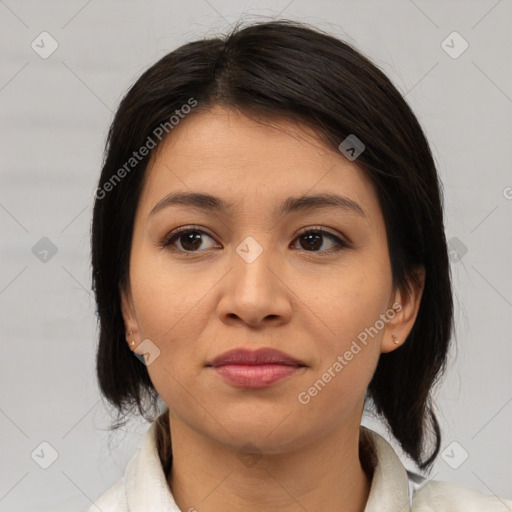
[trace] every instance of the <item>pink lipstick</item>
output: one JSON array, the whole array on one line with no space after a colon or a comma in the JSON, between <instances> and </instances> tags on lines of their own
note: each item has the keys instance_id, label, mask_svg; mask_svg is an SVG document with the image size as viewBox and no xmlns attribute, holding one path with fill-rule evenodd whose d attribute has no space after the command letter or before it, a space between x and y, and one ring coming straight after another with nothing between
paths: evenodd
<instances>
[{"instance_id":1,"label":"pink lipstick","mask_svg":"<svg viewBox=\"0 0 512 512\"><path fill-rule=\"evenodd\" d=\"M222 378L227 382L235 386L245 388L262 388L270 386L294 374L305 366L302 362L280 351L269 348L262 348L254 351L245 349L235 349L222 354L206 365L208 367L212 367L218 374Z\"/></svg>"}]
</instances>

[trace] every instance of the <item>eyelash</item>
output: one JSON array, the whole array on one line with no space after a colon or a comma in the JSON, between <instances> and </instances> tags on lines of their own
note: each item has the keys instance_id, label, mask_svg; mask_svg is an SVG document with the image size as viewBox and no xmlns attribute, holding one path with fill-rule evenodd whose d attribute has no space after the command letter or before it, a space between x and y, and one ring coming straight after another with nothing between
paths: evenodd
<instances>
[{"instance_id":1,"label":"eyelash","mask_svg":"<svg viewBox=\"0 0 512 512\"><path fill-rule=\"evenodd\" d=\"M307 234L319 234L330 238L336 242L337 246L327 250L321 251L310 251L302 249L302 251L309 253L317 254L321 256L328 256L349 247L349 244L345 242L335 235L325 230L321 227L316 227L312 228L305 228L296 236L295 240ZM195 251L185 251L172 246L180 235L192 232L206 235L213 239L213 237L198 227L192 226L186 226L177 229L167 235L162 242L159 243L160 246L174 252L179 252L183 254L194 254L204 252L199 250Z\"/></svg>"}]
</instances>

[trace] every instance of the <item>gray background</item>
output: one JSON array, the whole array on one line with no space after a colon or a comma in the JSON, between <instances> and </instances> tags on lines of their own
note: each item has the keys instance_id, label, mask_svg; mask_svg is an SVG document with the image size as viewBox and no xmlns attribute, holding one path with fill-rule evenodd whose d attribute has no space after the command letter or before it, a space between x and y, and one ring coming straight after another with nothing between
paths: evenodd
<instances>
[{"instance_id":1,"label":"gray background","mask_svg":"<svg viewBox=\"0 0 512 512\"><path fill-rule=\"evenodd\" d=\"M241 16L248 21L280 16L308 22L356 45L386 72L407 99L427 132L444 183L447 235L453 247L452 266L456 305L457 349L438 394L445 455L438 460L430 476L456 482L485 493L512 497L512 339L512 249L511 100L512 7L511 0L451 1L263 1L191 0L186 2L156 1L0 1L0 33L3 63L0 73L1 143L2 160L0 198L1 247L0 298L2 351L0 416L1 442L0 511L80 511L121 477L148 424L136 419L125 431L109 437L110 418L97 390L94 365L97 331L90 283L89 232L94 190L99 175L104 141L112 114L125 91L146 67L184 42L225 30ZM52 48L44 30L59 44L55 53L43 59L39 54ZM59 456L46 470L39 466L49 462L53 448ZM451 33L456 30L470 46L458 57L464 41ZM364 423L386 433L369 415ZM56 254L40 252L52 245L57 248Z\"/></svg>"}]
</instances>

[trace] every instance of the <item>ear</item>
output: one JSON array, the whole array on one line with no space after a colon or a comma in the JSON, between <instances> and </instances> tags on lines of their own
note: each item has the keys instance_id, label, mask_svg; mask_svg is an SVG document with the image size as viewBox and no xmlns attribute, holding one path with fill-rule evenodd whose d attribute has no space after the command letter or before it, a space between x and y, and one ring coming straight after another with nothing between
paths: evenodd
<instances>
[{"instance_id":1,"label":"ear","mask_svg":"<svg viewBox=\"0 0 512 512\"><path fill-rule=\"evenodd\" d=\"M133 303L133 300L129 284L126 288L122 286L119 287L120 296L121 302L121 308L125 326L125 332L127 333L131 331L133 333L132 337L137 333L138 329L138 324Z\"/></svg>"},{"instance_id":2,"label":"ear","mask_svg":"<svg viewBox=\"0 0 512 512\"><path fill-rule=\"evenodd\" d=\"M422 266L414 269L415 279L409 279L404 289L397 289L391 298L388 311L393 308L395 315L388 322L381 343L381 353L391 352L402 345L413 328L419 309L425 283L425 268Z\"/></svg>"}]
</instances>

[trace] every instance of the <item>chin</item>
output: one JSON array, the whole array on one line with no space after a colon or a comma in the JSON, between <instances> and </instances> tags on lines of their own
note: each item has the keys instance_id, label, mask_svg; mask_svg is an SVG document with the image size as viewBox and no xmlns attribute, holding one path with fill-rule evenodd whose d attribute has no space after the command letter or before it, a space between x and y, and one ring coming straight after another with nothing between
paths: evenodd
<instances>
[{"instance_id":1,"label":"chin","mask_svg":"<svg viewBox=\"0 0 512 512\"><path fill-rule=\"evenodd\" d=\"M210 434L211 437L216 438L219 443L229 446L237 450L247 445L255 446L258 452L269 454L278 454L301 448L315 439L318 435L314 426L309 427L302 422L299 427L297 420L292 418L293 414L288 417L290 411L288 410L278 415L253 414L248 414L231 418L223 415L224 420L222 424L225 428Z\"/></svg>"}]
</instances>

